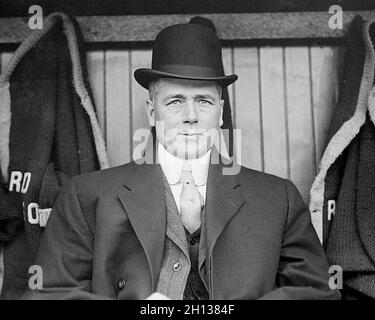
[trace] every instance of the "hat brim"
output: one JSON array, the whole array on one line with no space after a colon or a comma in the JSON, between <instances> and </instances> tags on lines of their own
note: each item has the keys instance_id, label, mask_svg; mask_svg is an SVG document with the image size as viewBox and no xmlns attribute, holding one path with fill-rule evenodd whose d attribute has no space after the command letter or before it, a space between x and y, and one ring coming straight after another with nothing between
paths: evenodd
<instances>
[{"instance_id":1,"label":"hat brim","mask_svg":"<svg viewBox=\"0 0 375 320\"><path fill-rule=\"evenodd\" d=\"M168 78L183 79L192 80L213 81L218 82L222 87L226 87L234 82L238 79L238 75L234 74L226 76L216 77L207 77L189 76L179 75L171 73L150 69L145 68L141 68L134 71L134 77L139 84L143 87L148 90L150 82L159 78Z\"/></svg>"}]
</instances>

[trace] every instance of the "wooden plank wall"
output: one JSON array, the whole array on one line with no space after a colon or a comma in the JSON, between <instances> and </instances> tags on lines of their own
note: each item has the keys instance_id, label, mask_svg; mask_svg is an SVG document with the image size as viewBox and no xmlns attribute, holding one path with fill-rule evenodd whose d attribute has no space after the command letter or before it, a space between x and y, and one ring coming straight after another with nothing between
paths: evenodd
<instances>
[{"instance_id":1,"label":"wooden plank wall","mask_svg":"<svg viewBox=\"0 0 375 320\"><path fill-rule=\"evenodd\" d=\"M228 89L232 106L234 127L240 129L242 134L242 165L290 179L294 182L307 202L309 197L308 193L318 166L331 116L338 96L338 82L343 48L331 46L288 46L284 47L268 46L225 46L223 50L223 59L226 73L237 73L240 79ZM151 48L139 48L117 49L92 49L88 51L87 56L90 82L92 87L99 121L106 141L111 166L116 166L130 161L133 148L132 133L141 128L148 128L143 105L148 93L133 80L133 71L140 67L149 67L151 59ZM11 52L2 52L1 57L2 70L11 56Z\"/></svg>"}]
</instances>

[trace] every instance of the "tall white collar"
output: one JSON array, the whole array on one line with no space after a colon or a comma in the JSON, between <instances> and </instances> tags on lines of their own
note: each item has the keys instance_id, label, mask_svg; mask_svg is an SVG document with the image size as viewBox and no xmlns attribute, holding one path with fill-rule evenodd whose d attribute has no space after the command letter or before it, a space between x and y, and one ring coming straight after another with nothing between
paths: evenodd
<instances>
[{"instance_id":1,"label":"tall white collar","mask_svg":"<svg viewBox=\"0 0 375 320\"><path fill-rule=\"evenodd\" d=\"M197 186L205 185L207 181L211 150L210 150L205 154L201 157L196 159L183 160L174 156L168 152L159 141L158 148L158 160L167 179L169 184L176 184L179 182L181 174L183 168L186 164L190 165L192 170L192 174L194 181Z\"/></svg>"}]
</instances>

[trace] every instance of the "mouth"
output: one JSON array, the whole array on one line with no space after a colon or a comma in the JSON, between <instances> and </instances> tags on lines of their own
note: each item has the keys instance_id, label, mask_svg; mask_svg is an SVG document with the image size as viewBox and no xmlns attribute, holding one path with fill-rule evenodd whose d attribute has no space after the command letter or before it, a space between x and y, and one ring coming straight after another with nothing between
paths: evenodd
<instances>
[{"instance_id":1,"label":"mouth","mask_svg":"<svg viewBox=\"0 0 375 320\"><path fill-rule=\"evenodd\" d=\"M188 133L184 133L186 134L180 134L188 137L190 137L199 136L203 134L194 133L192 134Z\"/></svg>"},{"instance_id":2,"label":"mouth","mask_svg":"<svg viewBox=\"0 0 375 320\"><path fill-rule=\"evenodd\" d=\"M184 137L184 139L195 141L197 141L202 134L198 133L180 133L182 134L178 134L183 137Z\"/></svg>"},{"instance_id":3,"label":"mouth","mask_svg":"<svg viewBox=\"0 0 375 320\"><path fill-rule=\"evenodd\" d=\"M183 134L182 136L187 139L191 140L195 140L199 139L199 136L201 135L189 134Z\"/></svg>"},{"instance_id":4,"label":"mouth","mask_svg":"<svg viewBox=\"0 0 375 320\"><path fill-rule=\"evenodd\" d=\"M200 132L182 131L184 132L179 132L178 135L181 135L189 137L199 136L204 135Z\"/></svg>"},{"instance_id":5,"label":"mouth","mask_svg":"<svg viewBox=\"0 0 375 320\"><path fill-rule=\"evenodd\" d=\"M192 133L191 132L187 133L179 133L178 136L183 137L181 138L187 141L196 142L200 139L201 138L199 137L203 135L200 133L194 133L196 132Z\"/></svg>"}]
</instances>

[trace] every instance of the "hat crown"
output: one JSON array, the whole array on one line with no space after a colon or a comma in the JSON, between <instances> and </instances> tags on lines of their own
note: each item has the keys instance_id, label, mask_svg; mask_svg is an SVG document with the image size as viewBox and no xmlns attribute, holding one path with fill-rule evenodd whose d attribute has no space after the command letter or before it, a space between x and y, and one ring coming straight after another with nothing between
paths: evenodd
<instances>
[{"instance_id":1,"label":"hat crown","mask_svg":"<svg viewBox=\"0 0 375 320\"><path fill-rule=\"evenodd\" d=\"M161 31L157 36L154 43L152 62L152 69L169 72L170 67L175 68L178 66L203 67L211 70L206 70L210 76L215 77L224 75L221 62L222 61L221 46L220 42L216 34L210 29L201 25L189 24L180 24L170 26Z\"/></svg>"},{"instance_id":2,"label":"hat crown","mask_svg":"<svg viewBox=\"0 0 375 320\"><path fill-rule=\"evenodd\" d=\"M215 32L205 25L192 24L179 24L170 26L160 31L155 40L153 50L151 69L143 68L135 70L134 75L137 82L148 90L150 82L160 78L169 78L195 80L215 81L222 86L227 86L237 80L238 76L234 74L225 76L222 61L221 44Z\"/></svg>"}]
</instances>

